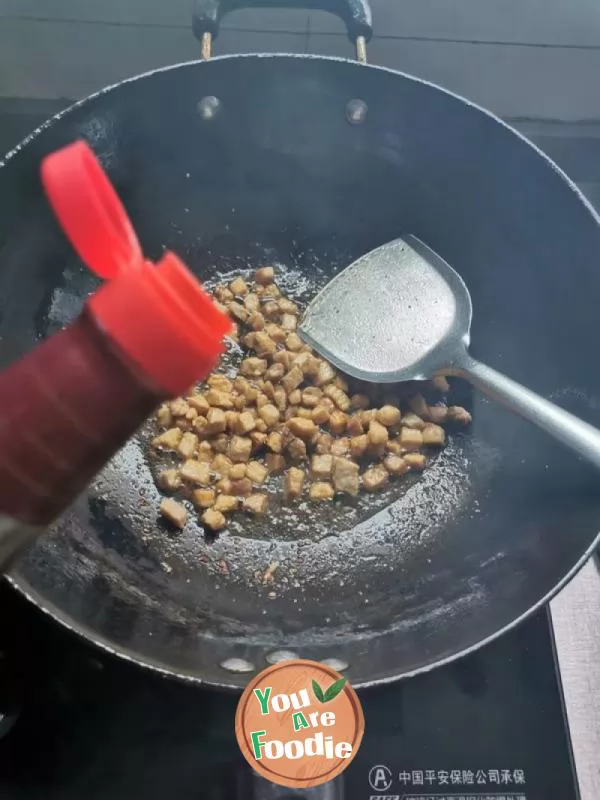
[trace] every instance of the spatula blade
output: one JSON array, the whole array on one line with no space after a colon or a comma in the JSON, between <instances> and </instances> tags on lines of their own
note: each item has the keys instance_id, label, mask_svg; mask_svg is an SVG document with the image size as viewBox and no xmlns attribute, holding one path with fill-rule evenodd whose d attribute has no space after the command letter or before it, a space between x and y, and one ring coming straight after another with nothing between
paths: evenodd
<instances>
[{"instance_id":1,"label":"spatula blade","mask_svg":"<svg viewBox=\"0 0 600 800\"><path fill-rule=\"evenodd\" d=\"M413 236L389 242L361 257L333 278L308 306L299 328L300 336L320 354L350 376L374 382L389 382L430 377L419 370L423 360L454 328L457 308L452 286L447 282L447 278L425 254L441 259Z\"/></svg>"}]
</instances>

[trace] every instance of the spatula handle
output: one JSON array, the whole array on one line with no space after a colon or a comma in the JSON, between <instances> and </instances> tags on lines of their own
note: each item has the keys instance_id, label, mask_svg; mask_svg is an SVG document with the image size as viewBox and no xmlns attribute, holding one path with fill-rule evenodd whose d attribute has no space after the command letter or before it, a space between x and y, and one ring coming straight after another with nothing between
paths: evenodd
<instances>
[{"instance_id":1,"label":"spatula handle","mask_svg":"<svg viewBox=\"0 0 600 800\"><path fill-rule=\"evenodd\" d=\"M596 466L600 469L600 431L577 417L495 370L469 357L460 367L458 374L469 381L491 399L495 400L535 425Z\"/></svg>"}]
</instances>

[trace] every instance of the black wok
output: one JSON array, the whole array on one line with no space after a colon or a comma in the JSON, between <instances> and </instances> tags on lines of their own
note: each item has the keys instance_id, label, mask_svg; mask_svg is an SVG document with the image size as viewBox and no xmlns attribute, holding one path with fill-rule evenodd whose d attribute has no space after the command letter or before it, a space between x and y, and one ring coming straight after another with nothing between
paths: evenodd
<instances>
[{"instance_id":1,"label":"black wok","mask_svg":"<svg viewBox=\"0 0 600 800\"><path fill-rule=\"evenodd\" d=\"M81 136L88 140L119 190L150 258L171 247L206 281L266 263L281 264L285 286L303 300L359 254L407 232L417 235L461 271L474 300L473 354L599 426L600 384L596 343L600 240L598 218L575 187L548 158L501 121L464 100L416 78L382 68L326 57L250 55L181 64L131 79L87 99L49 121L8 156L0 172L0 355L3 365L73 318L95 283L57 230L43 197L37 171L43 155ZM16 587L60 622L112 652L181 679L238 688L284 649L313 659L335 659L357 687L411 675L459 657L502 633L547 600L580 567L598 541L600 497L596 472L522 421L464 389L475 422L468 433L457 434L427 473L378 499L318 512L279 509L264 523L237 523L211 543L194 523L175 538L157 524L157 496L143 446L145 431L127 446L91 488L18 565L10 578ZM198 5L194 28L207 49L221 13L215 0ZM361 53L370 31L366 2L352 2L345 17ZM261 579L271 563L279 562L272 583Z\"/></svg>"}]
</instances>

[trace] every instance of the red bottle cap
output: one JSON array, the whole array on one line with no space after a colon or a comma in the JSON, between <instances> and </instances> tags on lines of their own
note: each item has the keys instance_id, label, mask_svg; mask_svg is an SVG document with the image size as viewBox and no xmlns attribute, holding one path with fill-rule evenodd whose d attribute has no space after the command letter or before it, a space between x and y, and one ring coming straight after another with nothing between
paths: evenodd
<instances>
[{"instance_id":1,"label":"red bottle cap","mask_svg":"<svg viewBox=\"0 0 600 800\"><path fill-rule=\"evenodd\" d=\"M223 338L233 327L229 318L219 310L194 276L173 253L166 252L156 266L145 260L133 227L111 183L88 145L81 140L45 157L42 163L41 176L46 193L63 230L82 259L95 274L108 280L88 302L87 306L105 333L148 377L157 386L173 396L183 392L213 368L224 349Z\"/></svg>"}]
</instances>

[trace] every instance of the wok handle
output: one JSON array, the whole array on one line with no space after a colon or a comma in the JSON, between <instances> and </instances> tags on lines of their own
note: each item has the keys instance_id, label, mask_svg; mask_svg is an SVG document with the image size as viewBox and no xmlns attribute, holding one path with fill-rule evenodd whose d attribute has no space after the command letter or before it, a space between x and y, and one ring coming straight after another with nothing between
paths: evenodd
<instances>
[{"instance_id":1,"label":"wok handle","mask_svg":"<svg viewBox=\"0 0 600 800\"><path fill-rule=\"evenodd\" d=\"M467 379L487 396L497 401L538 427L600 469L600 431L577 417L495 370L467 356L455 373Z\"/></svg>"},{"instance_id":2,"label":"wok handle","mask_svg":"<svg viewBox=\"0 0 600 800\"><path fill-rule=\"evenodd\" d=\"M372 38L372 14L369 0L194 0L193 21L192 25L194 34L201 43L202 58L211 58L212 42L219 34L221 20L227 14L238 9L251 8L284 8L328 11L341 19L346 25L349 38L355 44L358 61L366 62L366 43Z\"/></svg>"}]
</instances>

